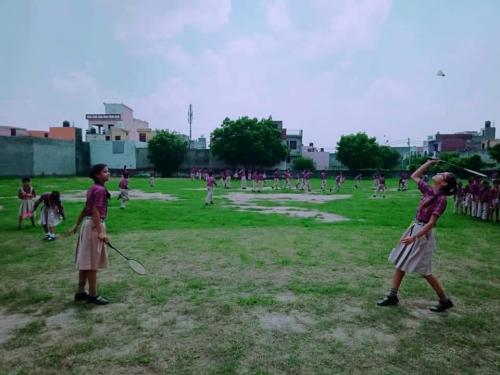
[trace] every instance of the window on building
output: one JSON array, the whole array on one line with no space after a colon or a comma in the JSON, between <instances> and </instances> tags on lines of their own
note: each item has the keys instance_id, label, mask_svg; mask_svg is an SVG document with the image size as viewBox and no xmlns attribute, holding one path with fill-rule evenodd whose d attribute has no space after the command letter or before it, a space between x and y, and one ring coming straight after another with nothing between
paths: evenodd
<instances>
[{"instance_id":1,"label":"window on building","mask_svg":"<svg viewBox=\"0 0 500 375\"><path fill-rule=\"evenodd\" d=\"M290 141L289 142L289 148L293 150L297 149L297 141L293 140L292 140Z\"/></svg>"},{"instance_id":2,"label":"window on building","mask_svg":"<svg viewBox=\"0 0 500 375\"><path fill-rule=\"evenodd\" d=\"M121 140L121 136L115 136L115 141L120 141Z\"/></svg>"},{"instance_id":3,"label":"window on building","mask_svg":"<svg viewBox=\"0 0 500 375\"><path fill-rule=\"evenodd\" d=\"M114 127L114 124L108 124L108 130L111 130L112 127Z\"/></svg>"},{"instance_id":4,"label":"window on building","mask_svg":"<svg viewBox=\"0 0 500 375\"><path fill-rule=\"evenodd\" d=\"M139 141L142 142L146 142L146 134L144 133L139 133Z\"/></svg>"},{"instance_id":5,"label":"window on building","mask_svg":"<svg viewBox=\"0 0 500 375\"><path fill-rule=\"evenodd\" d=\"M112 150L113 154L125 153L124 152L124 148L125 142L123 141L114 141L116 142L112 142L113 147Z\"/></svg>"},{"instance_id":6,"label":"window on building","mask_svg":"<svg viewBox=\"0 0 500 375\"><path fill-rule=\"evenodd\" d=\"M44 133L44 137L47 138L48 138L48 133Z\"/></svg>"},{"instance_id":7,"label":"window on building","mask_svg":"<svg viewBox=\"0 0 500 375\"><path fill-rule=\"evenodd\" d=\"M105 140L108 141L110 141L110 136L105 136Z\"/></svg>"},{"instance_id":8,"label":"window on building","mask_svg":"<svg viewBox=\"0 0 500 375\"><path fill-rule=\"evenodd\" d=\"M10 131L10 135L12 136L16 136L16 130L15 128L11 128Z\"/></svg>"}]
</instances>

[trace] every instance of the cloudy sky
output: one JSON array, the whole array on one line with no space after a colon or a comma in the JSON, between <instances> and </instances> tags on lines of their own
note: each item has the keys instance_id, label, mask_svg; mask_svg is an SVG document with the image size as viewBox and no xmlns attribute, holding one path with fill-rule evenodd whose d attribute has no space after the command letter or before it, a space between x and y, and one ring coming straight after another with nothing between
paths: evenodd
<instances>
[{"instance_id":1,"label":"cloudy sky","mask_svg":"<svg viewBox=\"0 0 500 375\"><path fill-rule=\"evenodd\" d=\"M102 113L102 102L123 102L134 108L136 117L148 121L151 127L188 133L187 110L190 102L194 107L193 136L208 135L226 117L272 117L283 121L288 129L304 129L304 142L313 142L318 146L333 149L341 135L361 131L377 137L381 143L400 144L409 136L412 144L421 144L428 134L480 129L485 120L500 120L500 2L496 0L418 0L136 0L1 0L0 8L0 124L43 130L66 119L86 128L85 113ZM440 68L446 73L445 78L435 75Z\"/></svg>"}]
</instances>

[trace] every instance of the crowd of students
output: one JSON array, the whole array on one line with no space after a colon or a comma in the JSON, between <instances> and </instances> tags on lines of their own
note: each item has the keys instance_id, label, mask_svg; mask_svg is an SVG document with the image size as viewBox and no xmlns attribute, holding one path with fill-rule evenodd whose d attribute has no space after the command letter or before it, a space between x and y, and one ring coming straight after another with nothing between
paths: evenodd
<instances>
[{"instance_id":1,"label":"crowd of students","mask_svg":"<svg viewBox=\"0 0 500 375\"><path fill-rule=\"evenodd\" d=\"M500 200L500 180L496 174L492 176L492 184L488 179L484 179L479 177L471 177L465 186L459 181L457 189L454 195L454 214L460 214L467 215L473 218L480 219L484 221L492 221L499 222Z\"/></svg>"}]
</instances>

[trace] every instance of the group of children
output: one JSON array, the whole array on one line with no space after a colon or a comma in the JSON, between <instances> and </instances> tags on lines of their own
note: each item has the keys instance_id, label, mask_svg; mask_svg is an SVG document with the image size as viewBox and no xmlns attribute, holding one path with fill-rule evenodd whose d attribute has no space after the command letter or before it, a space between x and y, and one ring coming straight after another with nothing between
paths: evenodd
<instances>
[{"instance_id":1,"label":"group of children","mask_svg":"<svg viewBox=\"0 0 500 375\"><path fill-rule=\"evenodd\" d=\"M493 183L491 184L489 180L478 177L471 177L465 187L459 181L454 197L454 213L459 214L468 215L474 218L481 219L484 221L499 222L500 200L500 180L497 175L492 176Z\"/></svg>"},{"instance_id":2,"label":"group of children","mask_svg":"<svg viewBox=\"0 0 500 375\"><path fill-rule=\"evenodd\" d=\"M411 176L423 196L417 210L415 220L404 233L399 243L390 253L389 259L396 267L388 295L378 303L379 307L399 304L398 292L405 273L414 272L420 273L435 291L439 299L438 304L430 309L440 313L454 306L451 300L447 295L438 280L432 273L432 256L436 247L434 228L439 218L445 211L447 204L447 196L456 195L458 201L463 196L465 201L470 193L470 212L476 213L486 207L488 213L492 206L485 205L482 196L491 193L498 208L498 191L499 181L495 179L494 188L489 188L487 183L472 179L464 189L457 185L455 176L448 172L435 174L432 188L423 177L426 170L437 161L429 160L418 169ZM92 166L90 176L94 183L87 191L85 204L70 232L74 234L79 231L75 258L75 262L78 273L78 287L74 297L75 302L85 301L90 304L105 305L109 301L97 294L97 270L106 268L108 263L107 245L108 241L105 222L107 215L108 202L111 196L105 185L111 176L105 163ZM41 222L47 233L47 239L54 237L53 228L65 216L58 191L42 194L34 204L36 194L28 178L23 178L23 184L18 193L21 203L19 214L19 227L23 220L29 218L34 226L34 212L39 205L43 204ZM207 172L206 180L208 193L205 204L213 204L213 189L217 184L212 172ZM128 189L128 173L123 173L120 181L121 197ZM385 184L384 176L378 176L377 185ZM358 189L361 174L354 178ZM308 181L309 173L303 173L302 178ZM335 184L343 182L341 174ZM279 184L279 174L274 174L275 182L277 178ZM321 173L322 181L326 179L326 174ZM252 181L255 172L252 172ZM326 188L323 182L321 187Z\"/></svg>"},{"instance_id":3,"label":"group of children","mask_svg":"<svg viewBox=\"0 0 500 375\"><path fill-rule=\"evenodd\" d=\"M56 240L55 228L61 221L65 219L63 206L60 199L60 195L58 191L47 192L40 195L40 197L35 201L36 195L35 189L31 185L31 181L28 177L22 178L22 185L18 192L18 197L21 201L18 220L18 228L22 230L22 224L24 220L29 219L32 226L35 226L35 214L38 207L42 205L40 216L39 223L44 229L45 235L43 240L52 241Z\"/></svg>"}]
</instances>

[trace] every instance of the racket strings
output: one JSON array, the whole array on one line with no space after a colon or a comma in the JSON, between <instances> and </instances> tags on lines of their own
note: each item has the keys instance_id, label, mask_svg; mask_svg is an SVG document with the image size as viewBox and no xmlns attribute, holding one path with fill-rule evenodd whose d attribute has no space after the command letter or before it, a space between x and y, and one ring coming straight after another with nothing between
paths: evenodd
<instances>
[{"instance_id":1,"label":"racket strings","mask_svg":"<svg viewBox=\"0 0 500 375\"><path fill-rule=\"evenodd\" d=\"M145 275L147 272L144 266L139 262L135 260L131 259L129 259L128 262L129 267L135 272L142 275Z\"/></svg>"}]
</instances>

